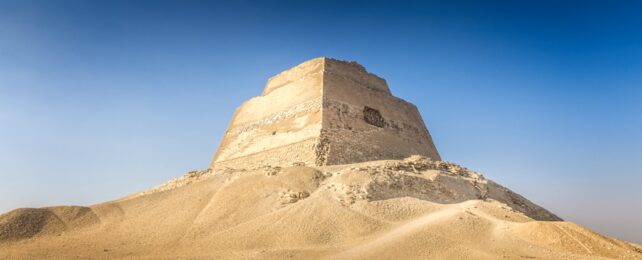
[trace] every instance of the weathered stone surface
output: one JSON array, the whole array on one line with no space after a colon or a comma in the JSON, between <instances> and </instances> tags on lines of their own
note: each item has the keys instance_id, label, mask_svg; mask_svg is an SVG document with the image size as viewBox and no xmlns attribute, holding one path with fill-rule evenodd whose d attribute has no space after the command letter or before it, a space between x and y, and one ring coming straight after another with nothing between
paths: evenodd
<instances>
[{"instance_id":1,"label":"weathered stone surface","mask_svg":"<svg viewBox=\"0 0 642 260\"><path fill-rule=\"evenodd\" d=\"M400 159L413 155L423 155L439 161L440 157L417 109L414 105L392 95L384 79L367 72L364 67L354 62L347 62L323 57L310 60L270 78L261 96L250 99L238 108L209 167L253 168L263 165L288 166L298 162L307 165L333 165L385 159Z\"/></svg>"}]
</instances>

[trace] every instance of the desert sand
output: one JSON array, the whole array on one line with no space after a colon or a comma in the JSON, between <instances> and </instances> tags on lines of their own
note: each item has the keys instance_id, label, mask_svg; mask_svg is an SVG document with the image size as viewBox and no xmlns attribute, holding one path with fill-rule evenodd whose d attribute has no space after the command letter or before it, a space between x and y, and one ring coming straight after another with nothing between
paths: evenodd
<instances>
[{"instance_id":1,"label":"desert sand","mask_svg":"<svg viewBox=\"0 0 642 260\"><path fill-rule=\"evenodd\" d=\"M360 64L321 57L305 62L270 79L261 96L250 99L238 108L208 169L189 173L154 188L120 199L87 207L75 206L19 209L0 215L0 258L13 259L101 259L136 258L159 259L504 259L642 259L642 247L598 234L584 227L564 221L552 213L473 171L442 160L415 105L392 95L385 80L368 72Z\"/></svg>"},{"instance_id":2,"label":"desert sand","mask_svg":"<svg viewBox=\"0 0 642 260\"><path fill-rule=\"evenodd\" d=\"M0 215L0 259L107 259L130 258L157 259L607 259L611 258L642 259L642 246L603 236L579 225L567 222L515 193L466 168L450 163L414 156L404 160L386 160L344 165L309 167L299 165L288 167L260 167L252 169L215 168L202 171L194 171L160 186L121 199L87 207L73 206L19 209Z\"/></svg>"}]
</instances>

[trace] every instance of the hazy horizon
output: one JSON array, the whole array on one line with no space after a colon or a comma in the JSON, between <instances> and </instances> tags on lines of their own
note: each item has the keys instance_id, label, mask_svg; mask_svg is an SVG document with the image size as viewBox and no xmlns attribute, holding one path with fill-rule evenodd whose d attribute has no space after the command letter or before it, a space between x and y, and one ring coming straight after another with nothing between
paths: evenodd
<instances>
[{"instance_id":1,"label":"hazy horizon","mask_svg":"<svg viewBox=\"0 0 642 260\"><path fill-rule=\"evenodd\" d=\"M0 213L16 208L61 205L88 205L114 199L152 187L194 169L206 169L235 110L245 100L260 95L267 78L307 60L321 56L356 61L387 81L393 94L417 105L443 159L471 168L564 218L616 238L642 243L642 206L642 158L642 3L633 1L568 1L563 4L553 1L436 2L420 3L323 1L311 3L279 1L271 3L243 1L218 2L144 1L0 1L0 206Z\"/></svg>"}]
</instances>

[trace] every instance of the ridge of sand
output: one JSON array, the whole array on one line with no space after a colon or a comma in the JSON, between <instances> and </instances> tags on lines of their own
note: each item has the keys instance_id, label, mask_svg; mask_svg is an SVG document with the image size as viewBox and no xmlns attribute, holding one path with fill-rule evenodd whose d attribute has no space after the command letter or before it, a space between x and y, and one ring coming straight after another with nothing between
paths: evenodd
<instances>
[{"instance_id":1,"label":"ridge of sand","mask_svg":"<svg viewBox=\"0 0 642 260\"><path fill-rule=\"evenodd\" d=\"M140 258L167 259L285 259L392 259L612 259L642 259L642 247L600 235L584 227L563 220L515 193L485 178L477 173L455 164L415 156L404 160L375 161L355 164L318 167L295 166L289 167L260 167L253 169L216 168L204 171L194 171L160 186L121 199L87 207L54 207L35 209L19 209L0 215L0 259L83 258L99 259Z\"/></svg>"}]
</instances>

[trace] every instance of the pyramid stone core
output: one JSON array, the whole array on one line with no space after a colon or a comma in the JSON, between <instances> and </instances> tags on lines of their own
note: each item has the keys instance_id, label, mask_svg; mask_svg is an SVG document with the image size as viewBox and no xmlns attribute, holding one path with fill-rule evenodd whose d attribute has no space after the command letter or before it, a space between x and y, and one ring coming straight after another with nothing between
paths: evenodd
<instances>
[{"instance_id":1,"label":"pyramid stone core","mask_svg":"<svg viewBox=\"0 0 642 260\"><path fill-rule=\"evenodd\" d=\"M288 166L299 163L316 166L343 164L386 159L401 159L413 155L422 155L437 160L441 159L433 143L430 135L416 107L412 104L392 95L385 80L366 71L364 67L354 62L347 62L323 57L310 60L277 75L269 79L261 96L252 98L244 103L237 109L231 122L209 167L253 168L266 165L277 166Z\"/></svg>"}]
</instances>

